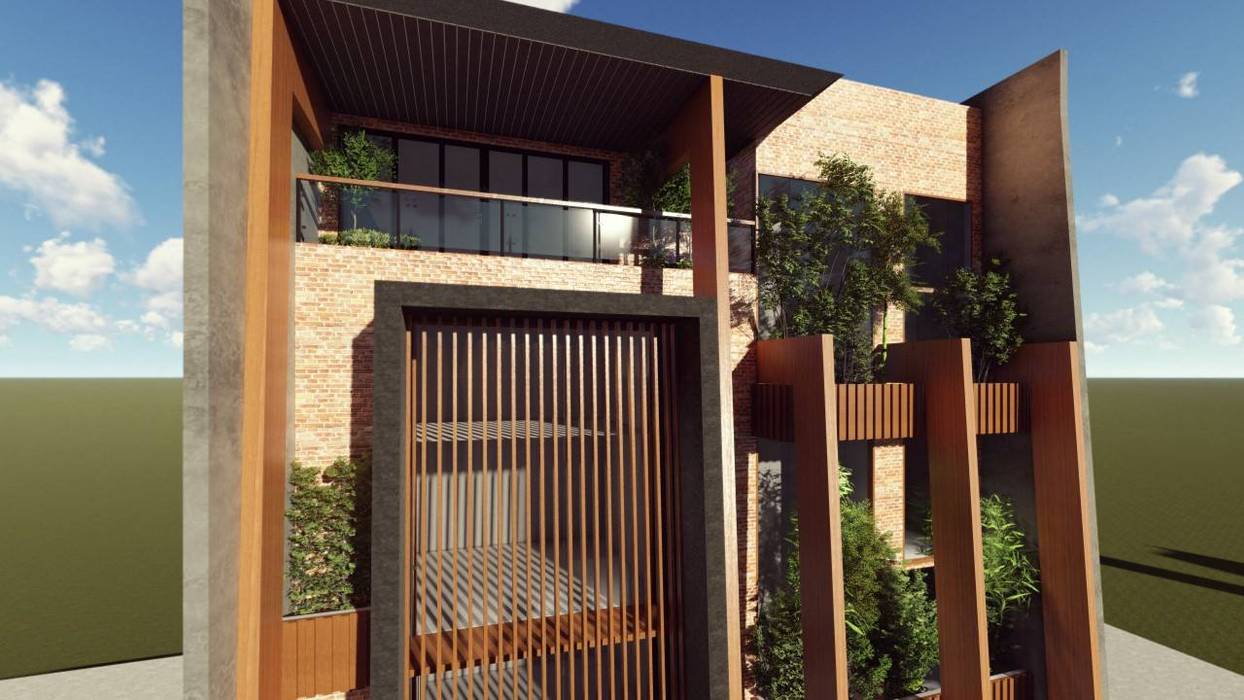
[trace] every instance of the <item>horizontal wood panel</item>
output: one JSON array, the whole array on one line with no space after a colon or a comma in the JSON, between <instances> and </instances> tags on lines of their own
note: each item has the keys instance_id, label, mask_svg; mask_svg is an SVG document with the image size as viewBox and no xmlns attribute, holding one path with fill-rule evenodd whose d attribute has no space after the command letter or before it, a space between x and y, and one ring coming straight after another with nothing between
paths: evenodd
<instances>
[{"instance_id":1,"label":"horizontal wood panel","mask_svg":"<svg viewBox=\"0 0 1244 700\"><path fill-rule=\"evenodd\" d=\"M369 664L369 610L363 609L337 613L287 618L282 623L281 699L288 700L337 692L346 692L368 686Z\"/></svg>"},{"instance_id":2,"label":"horizontal wood panel","mask_svg":"<svg viewBox=\"0 0 1244 700\"><path fill-rule=\"evenodd\" d=\"M837 416L837 436L839 441L858 440L888 440L912 438L915 434L915 386L907 383L886 383L882 384L848 384L836 386ZM791 385L765 384L756 384L753 400L755 433L758 437L783 441L793 441L792 389Z\"/></svg>"},{"instance_id":3,"label":"horizontal wood panel","mask_svg":"<svg viewBox=\"0 0 1244 700\"><path fill-rule=\"evenodd\" d=\"M1020 384L1016 382L992 382L974 384L977 419L977 433L981 435L1015 433L1024 431L1023 422L1024 416Z\"/></svg>"}]
</instances>

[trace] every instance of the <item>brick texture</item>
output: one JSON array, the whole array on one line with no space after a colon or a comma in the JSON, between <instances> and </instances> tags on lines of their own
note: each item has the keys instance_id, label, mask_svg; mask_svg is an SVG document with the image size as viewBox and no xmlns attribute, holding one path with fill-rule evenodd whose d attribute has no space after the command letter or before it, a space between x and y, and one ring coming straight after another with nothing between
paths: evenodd
<instances>
[{"instance_id":1,"label":"brick texture","mask_svg":"<svg viewBox=\"0 0 1244 700\"><path fill-rule=\"evenodd\" d=\"M880 531L888 537L891 545L901 554L904 542L905 516L905 462L903 441L878 441L871 445L871 471L870 498L876 523Z\"/></svg>"}]
</instances>

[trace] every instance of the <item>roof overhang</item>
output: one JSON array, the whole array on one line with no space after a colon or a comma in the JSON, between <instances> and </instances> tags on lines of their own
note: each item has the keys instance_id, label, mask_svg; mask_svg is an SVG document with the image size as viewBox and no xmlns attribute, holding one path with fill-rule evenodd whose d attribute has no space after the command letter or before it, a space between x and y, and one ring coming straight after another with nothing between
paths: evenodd
<instances>
[{"instance_id":1,"label":"roof overhang","mask_svg":"<svg viewBox=\"0 0 1244 700\"><path fill-rule=\"evenodd\" d=\"M658 138L709 74L723 76L727 149L732 153L761 138L836 80L839 74L578 17L495 0L281 0L292 35L314 69L331 111L457 130L622 151L640 150Z\"/></svg>"}]
</instances>

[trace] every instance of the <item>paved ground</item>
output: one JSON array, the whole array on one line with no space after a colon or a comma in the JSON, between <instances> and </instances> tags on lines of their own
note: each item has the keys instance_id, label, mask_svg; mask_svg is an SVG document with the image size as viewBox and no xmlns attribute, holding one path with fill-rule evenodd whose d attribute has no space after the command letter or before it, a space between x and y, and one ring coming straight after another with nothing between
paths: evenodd
<instances>
[{"instance_id":1,"label":"paved ground","mask_svg":"<svg viewBox=\"0 0 1244 700\"><path fill-rule=\"evenodd\" d=\"M7 700L174 700L182 696L182 660L180 656L112 665L5 680L0 680L0 698Z\"/></svg>"},{"instance_id":2,"label":"paved ground","mask_svg":"<svg viewBox=\"0 0 1244 700\"><path fill-rule=\"evenodd\" d=\"M1107 626L1105 636L1107 681L1111 700L1166 700L1176 698L1203 700L1239 700L1244 697L1244 676L1232 672L1163 646L1115 627Z\"/></svg>"},{"instance_id":3,"label":"paved ground","mask_svg":"<svg viewBox=\"0 0 1244 700\"><path fill-rule=\"evenodd\" d=\"M1107 626L1105 639L1108 681L1111 700L1170 700L1176 698L1194 698L1198 700L1239 700L1244 697L1244 677L1116 628ZM181 657L168 658L0 681L0 698L12 700L173 700L181 696Z\"/></svg>"}]
</instances>

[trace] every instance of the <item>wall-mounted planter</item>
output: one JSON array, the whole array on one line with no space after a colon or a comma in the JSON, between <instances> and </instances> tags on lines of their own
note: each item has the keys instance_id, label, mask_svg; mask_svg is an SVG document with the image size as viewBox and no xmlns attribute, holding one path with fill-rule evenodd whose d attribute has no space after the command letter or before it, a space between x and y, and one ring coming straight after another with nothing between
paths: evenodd
<instances>
[{"instance_id":1,"label":"wall-mounted planter","mask_svg":"<svg viewBox=\"0 0 1244 700\"><path fill-rule=\"evenodd\" d=\"M975 394L977 431L979 435L1019 433L1025 430L1023 425L1024 413L1022 409L1022 394L1020 384L1016 382L991 382L974 384Z\"/></svg>"},{"instance_id":2,"label":"wall-mounted planter","mask_svg":"<svg viewBox=\"0 0 1244 700\"><path fill-rule=\"evenodd\" d=\"M915 436L915 388L913 384L901 383L845 384L836 386L837 418L837 436L840 441L857 440L889 440L909 438ZM793 421L792 386L760 383L755 386L753 397L753 429L757 437L781 441L793 441Z\"/></svg>"},{"instance_id":3,"label":"wall-mounted planter","mask_svg":"<svg viewBox=\"0 0 1244 700\"><path fill-rule=\"evenodd\" d=\"M366 688L369 684L369 609L362 609L289 617L282 620L281 700L290 700Z\"/></svg>"}]
</instances>

